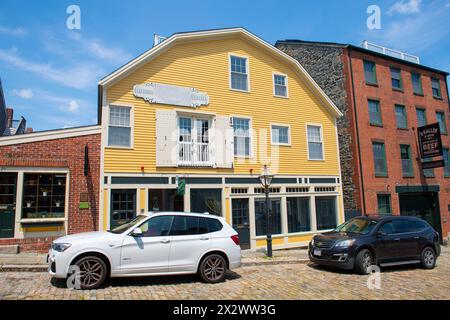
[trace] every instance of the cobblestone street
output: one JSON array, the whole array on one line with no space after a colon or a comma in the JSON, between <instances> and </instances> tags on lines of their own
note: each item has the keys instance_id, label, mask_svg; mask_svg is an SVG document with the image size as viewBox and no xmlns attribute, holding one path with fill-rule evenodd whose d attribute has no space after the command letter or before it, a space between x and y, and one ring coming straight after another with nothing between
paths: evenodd
<instances>
[{"instance_id":1,"label":"cobblestone street","mask_svg":"<svg viewBox=\"0 0 450 320\"><path fill-rule=\"evenodd\" d=\"M308 264L284 264L242 267L228 274L227 280L223 283L212 285L201 283L193 276L183 277L179 276L112 279L103 289L88 291L76 291L64 288L64 282L52 280L46 273L18 272L0 272L0 299L79 299L83 300L96 299L448 299L450 294L450 248L444 248L435 270L423 270L416 266L384 268L381 274L381 289L368 289L366 284L368 277L354 274L350 272L327 269Z\"/></svg>"}]
</instances>

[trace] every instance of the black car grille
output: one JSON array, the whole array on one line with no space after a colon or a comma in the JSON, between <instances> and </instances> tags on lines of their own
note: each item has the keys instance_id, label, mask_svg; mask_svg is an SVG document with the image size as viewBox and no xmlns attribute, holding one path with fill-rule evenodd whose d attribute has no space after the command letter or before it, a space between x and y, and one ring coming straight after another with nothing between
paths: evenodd
<instances>
[{"instance_id":1,"label":"black car grille","mask_svg":"<svg viewBox=\"0 0 450 320\"><path fill-rule=\"evenodd\" d=\"M315 240L314 242L314 246L318 248L324 249L328 249L332 247L334 245L334 241L326 240Z\"/></svg>"}]
</instances>

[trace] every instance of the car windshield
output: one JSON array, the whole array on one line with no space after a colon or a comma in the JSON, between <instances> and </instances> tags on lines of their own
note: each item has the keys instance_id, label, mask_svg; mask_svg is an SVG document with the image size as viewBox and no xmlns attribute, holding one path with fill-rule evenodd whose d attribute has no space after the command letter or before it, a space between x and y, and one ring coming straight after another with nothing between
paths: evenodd
<instances>
[{"instance_id":1,"label":"car windshield","mask_svg":"<svg viewBox=\"0 0 450 320\"><path fill-rule=\"evenodd\" d=\"M116 227L113 229L108 232L110 232L115 234L119 234L124 232L130 228L134 225L146 219L148 217L145 215L138 215L133 219L126 223Z\"/></svg>"},{"instance_id":2,"label":"car windshield","mask_svg":"<svg viewBox=\"0 0 450 320\"><path fill-rule=\"evenodd\" d=\"M368 219L356 218L354 218L338 226L335 230L335 231L340 232L352 233L363 234L367 234L374 228L377 223L377 221Z\"/></svg>"}]
</instances>

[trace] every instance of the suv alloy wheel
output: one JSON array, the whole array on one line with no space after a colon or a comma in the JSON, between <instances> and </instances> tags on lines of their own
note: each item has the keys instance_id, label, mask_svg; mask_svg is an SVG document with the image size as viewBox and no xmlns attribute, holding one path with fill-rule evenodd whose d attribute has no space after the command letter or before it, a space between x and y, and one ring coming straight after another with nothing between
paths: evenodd
<instances>
[{"instance_id":1,"label":"suv alloy wheel","mask_svg":"<svg viewBox=\"0 0 450 320\"><path fill-rule=\"evenodd\" d=\"M200 264L199 273L200 276L203 281L209 283L216 283L221 282L225 278L226 272L226 261L221 255L217 254L211 254L204 258Z\"/></svg>"},{"instance_id":2,"label":"suv alloy wheel","mask_svg":"<svg viewBox=\"0 0 450 320\"><path fill-rule=\"evenodd\" d=\"M366 275L370 273L370 269L369 269L373 264L373 258L371 252L367 249L362 249L357 255L355 261L355 269L359 274Z\"/></svg>"},{"instance_id":3,"label":"suv alloy wheel","mask_svg":"<svg viewBox=\"0 0 450 320\"><path fill-rule=\"evenodd\" d=\"M433 269L435 266L436 262L436 258L435 251L430 247L426 247L422 250L421 257L421 264L424 269Z\"/></svg>"},{"instance_id":4,"label":"suv alloy wheel","mask_svg":"<svg viewBox=\"0 0 450 320\"><path fill-rule=\"evenodd\" d=\"M79 269L79 275L78 275L80 283L80 289L84 290L89 289L95 289L99 287L106 280L107 274L107 268L105 262L101 258L94 256L86 256L78 260L75 264Z\"/></svg>"}]
</instances>

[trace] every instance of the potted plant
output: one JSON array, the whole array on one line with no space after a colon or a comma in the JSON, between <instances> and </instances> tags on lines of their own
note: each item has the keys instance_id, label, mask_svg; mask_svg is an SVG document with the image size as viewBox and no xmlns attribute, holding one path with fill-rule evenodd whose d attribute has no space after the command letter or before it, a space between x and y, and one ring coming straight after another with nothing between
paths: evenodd
<instances>
[{"instance_id":1,"label":"potted plant","mask_svg":"<svg viewBox=\"0 0 450 320\"><path fill-rule=\"evenodd\" d=\"M57 206L55 207L60 207L62 202L61 200L56 200L55 204Z\"/></svg>"},{"instance_id":2,"label":"potted plant","mask_svg":"<svg viewBox=\"0 0 450 320\"><path fill-rule=\"evenodd\" d=\"M34 201L28 200L26 202L26 207L29 208L32 206L33 202Z\"/></svg>"},{"instance_id":3,"label":"potted plant","mask_svg":"<svg viewBox=\"0 0 450 320\"><path fill-rule=\"evenodd\" d=\"M42 188L41 191L43 196L46 197L48 194L48 190L46 188Z\"/></svg>"}]
</instances>

